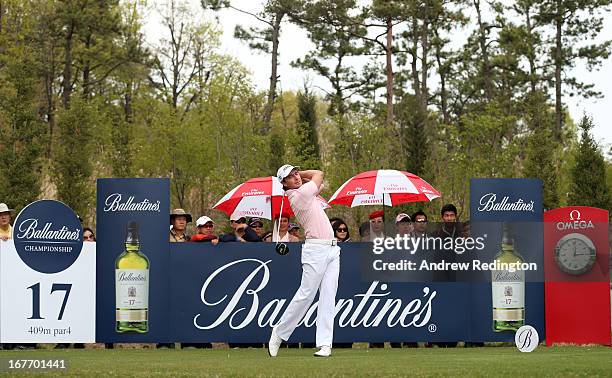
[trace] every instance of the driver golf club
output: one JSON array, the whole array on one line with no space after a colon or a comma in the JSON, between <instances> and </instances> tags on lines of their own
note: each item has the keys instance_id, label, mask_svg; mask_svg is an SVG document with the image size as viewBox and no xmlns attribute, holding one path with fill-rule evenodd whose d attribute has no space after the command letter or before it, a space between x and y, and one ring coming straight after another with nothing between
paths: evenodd
<instances>
[{"instance_id":1,"label":"driver golf club","mask_svg":"<svg viewBox=\"0 0 612 378\"><path fill-rule=\"evenodd\" d=\"M280 226L284 201L284 196L285 198L284 191L282 196L281 203L281 204L278 221L277 232L276 231L277 239L275 249L278 254L281 255L285 255L290 252L289 251L289 247L284 243L280 243Z\"/></svg>"}]
</instances>

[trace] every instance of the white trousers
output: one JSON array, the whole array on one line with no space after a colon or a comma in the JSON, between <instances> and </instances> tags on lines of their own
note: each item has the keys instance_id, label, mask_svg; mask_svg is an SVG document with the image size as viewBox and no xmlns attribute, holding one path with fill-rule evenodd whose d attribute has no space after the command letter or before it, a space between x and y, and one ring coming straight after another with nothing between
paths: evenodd
<instances>
[{"instance_id":1,"label":"white trousers","mask_svg":"<svg viewBox=\"0 0 612 378\"><path fill-rule=\"evenodd\" d=\"M305 243L302 247L301 259L303 272L300 286L289 304L276 328L277 335L286 342L289 338L310 307L318 290L319 296L316 324L316 347L332 346L335 309L335 300L338 284L340 257L340 247L310 243Z\"/></svg>"}]
</instances>

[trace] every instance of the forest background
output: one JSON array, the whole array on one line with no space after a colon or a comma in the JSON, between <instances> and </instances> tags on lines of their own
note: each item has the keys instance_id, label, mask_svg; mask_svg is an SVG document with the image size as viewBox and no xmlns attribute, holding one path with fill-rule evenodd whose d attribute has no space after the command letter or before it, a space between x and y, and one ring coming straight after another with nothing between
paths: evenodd
<instances>
[{"instance_id":1,"label":"forest background","mask_svg":"<svg viewBox=\"0 0 612 378\"><path fill-rule=\"evenodd\" d=\"M182 207L197 217L206 213L219 222L228 219L210 207L230 189L249 178L273 175L284 162L324 170L327 176L324 197L328 198L344 181L358 172L381 168L407 170L424 178L443 194L432 203L408 204L392 212L424 209L436 221L442 203L455 203L463 220L469 218L469 179L473 177L537 177L544 181L544 207L550 209L565 205L587 205L611 209L612 149L594 138L590 114L570 114L568 98L603 98L597 83L586 82L572 69L578 65L594 71L610 58L611 43L602 32L612 0L453 0L334 0L272 0L253 2L218 0L185 1L95 0L0 0L0 201L17 210L39 198L55 198L68 204L90 225L95 225L95 187L97 177L170 177L172 207ZM266 86L254 84L253 69L263 70L223 51L223 24L218 16L233 13L253 20L230 31L256 59L266 58ZM309 49L289 64L313 79L289 83L279 72L281 58L305 47ZM372 207L350 209L333 207L327 214L342 217L353 227L366 218ZM289 28L300 28L308 40L287 42L282 33ZM158 25L151 31L151 18Z\"/></svg>"}]
</instances>

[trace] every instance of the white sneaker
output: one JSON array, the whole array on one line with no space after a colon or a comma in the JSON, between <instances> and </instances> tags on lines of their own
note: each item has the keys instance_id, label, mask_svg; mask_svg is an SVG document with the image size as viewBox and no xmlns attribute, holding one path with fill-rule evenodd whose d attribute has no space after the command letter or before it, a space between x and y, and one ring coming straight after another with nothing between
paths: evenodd
<instances>
[{"instance_id":1,"label":"white sneaker","mask_svg":"<svg viewBox=\"0 0 612 378\"><path fill-rule=\"evenodd\" d=\"M276 328L275 326L272 330L270 338L268 345L268 350L270 357L276 357L283 340L276 334Z\"/></svg>"},{"instance_id":2,"label":"white sneaker","mask_svg":"<svg viewBox=\"0 0 612 378\"><path fill-rule=\"evenodd\" d=\"M330 357L331 355L331 347L329 346L322 346L319 351L315 352L314 355L316 357Z\"/></svg>"}]
</instances>

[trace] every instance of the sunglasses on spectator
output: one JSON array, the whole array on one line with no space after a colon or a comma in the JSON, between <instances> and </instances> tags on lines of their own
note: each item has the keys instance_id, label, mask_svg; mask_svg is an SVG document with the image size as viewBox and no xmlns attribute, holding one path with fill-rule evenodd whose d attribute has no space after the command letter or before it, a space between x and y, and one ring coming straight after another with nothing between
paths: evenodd
<instances>
[{"instance_id":1,"label":"sunglasses on spectator","mask_svg":"<svg viewBox=\"0 0 612 378\"><path fill-rule=\"evenodd\" d=\"M197 227L212 228L213 228L213 224L211 223L207 223L205 224Z\"/></svg>"},{"instance_id":2,"label":"sunglasses on spectator","mask_svg":"<svg viewBox=\"0 0 612 378\"><path fill-rule=\"evenodd\" d=\"M84 240L94 240L94 235L84 235Z\"/></svg>"},{"instance_id":3,"label":"sunglasses on spectator","mask_svg":"<svg viewBox=\"0 0 612 378\"><path fill-rule=\"evenodd\" d=\"M349 230L346 228L339 228L338 227L337 232L346 232Z\"/></svg>"},{"instance_id":4,"label":"sunglasses on spectator","mask_svg":"<svg viewBox=\"0 0 612 378\"><path fill-rule=\"evenodd\" d=\"M425 223L428 221L426 220L423 219L419 220L415 220L416 223Z\"/></svg>"},{"instance_id":5,"label":"sunglasses on spectator","mask_svg":"<svg viewBox=\"0 0 612 378\"><path fill-rule=\"evenodd\" d=\"M250 227L255 228L261 228L264 226L261 224L254 224Z\"/></svg>"},{"instance_id":6,"label":"sunglasses on spectator","mask_svg":"<svg viewBox=\"0 0 612 378\"><path fill-rule=\"evenodd\" d=\"M239 224L245 224L246 222L246 220L242 219L238 219L240 220L233 220L231 221Z\"/></svg>"}]
</instances>

